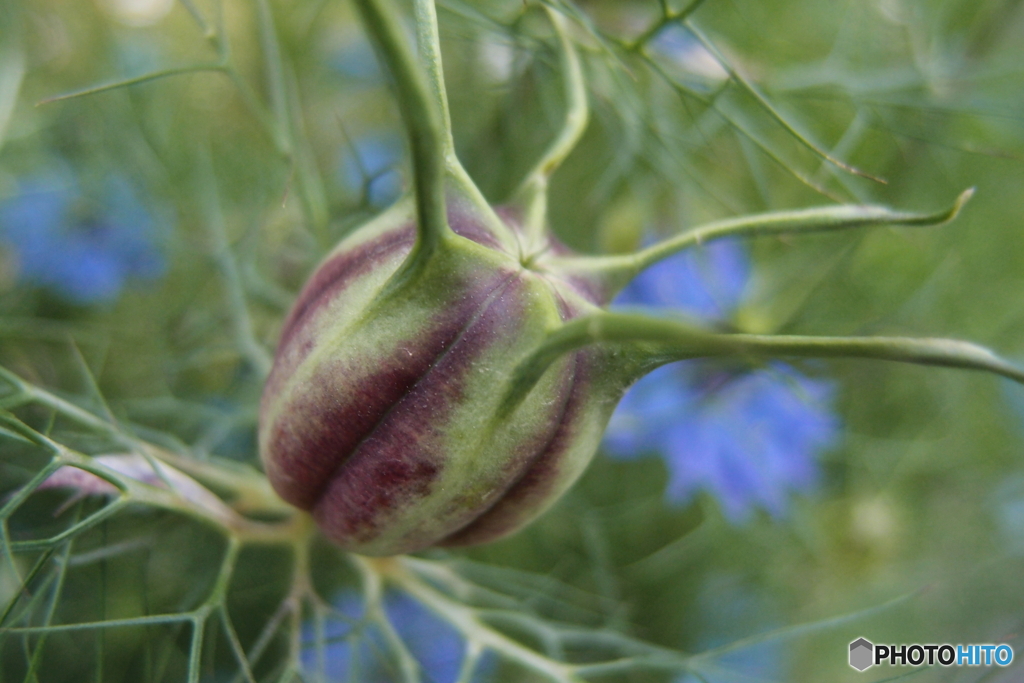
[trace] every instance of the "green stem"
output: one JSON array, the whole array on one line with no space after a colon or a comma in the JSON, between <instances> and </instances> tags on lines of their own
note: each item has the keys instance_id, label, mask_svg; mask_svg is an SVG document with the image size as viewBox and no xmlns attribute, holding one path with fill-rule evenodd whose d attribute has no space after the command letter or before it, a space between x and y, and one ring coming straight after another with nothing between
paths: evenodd
<instances>
[{"instance_id":1,"label":"green stem","mask_svg":"<svg viewBox=\"0 0 1024 683\"><path fill-rule=\"evenodd\" d=\"M209 41L214 42L217 36L217 31L205 18L201 12L192 0L179 0L180 4L182 5L198 26L204 38Z\"/></svg>"},{"instance_id":2,"label":"green stem","mask_svg":"<svg viewBox=\"0 0 1024 683\"><path fill-rule=\"evenodd\" d=\"M268 0L255 0L261 47L266 70L267 85L271 110L273 114L272 122L281 154L289 164L298 189L299 201L316 237L322 248L329 248L327 226L329 218L318 169L303 135L302 111L294 81L294 75L289 72L289 64L282 50L275 20Z\"/></svg>"},{"instance_id":3,"label":"green stem","mask_svg":"<svg viewBox=\"0 0 1024 683\"><path fill-rule=\"evenodd\" d=\"M282 139L285 146L284 153L289 156L294 152L288 133L290 129L290 116L281 51L271 10L267 0L255 0L255 4L258 21L261 47L267 71L267 80L270 102L276 124L281 130Z\"/></svg>"},{"instance_id":4,"label":"green stem","mask_svg":"<svg viewBox=\"0 0 1024 683\"><path fill-rule=\"evenodd\" d=\"M6 7L0 11L0 150L3 147L7 131L13 116L23 81L27 71L27 58L20 39L22 34L20 16L15 16L15 11Z\"/></svg>"},{"instance_id":5,"label":"green stem","mask_svg":"<svg viewBox=\"0 0 1024 683\"><path fill-rule=\"evenodd\" d=\"M290 154L290 143L286 138L281 127L264 105L257 94L245 79L232 67L226 67L224 71L236 88L246 106L254 115L273 143L275 150L283 157L287 159Z\"/></svg>"},{"instance_id":6,"label":"green stem","mask_svg":"<svg viewBox=\"0 0 1024 683\"><path fill-rule=\"evenodd\" d=\"M383 608L384 592L383 573L379 571L380 567L389 565L394 561L390 559L379 562L353 555L353 562L360 571L367 618L374 622L383 633L385 641L397 659L402 678L405 683L417 682L421 680L419 664L409 651L395 629Z\"/></svg>"},{"instance_id":7,"label":"green stem","mask_svg":"<svg viewBox=\"0 0 1024 683\"><path fill-rule=\"evenodd\" d=\"M965 369L994 373L1024 385L1024 370L1001 358L985 347L965 341L935 338L873 337L821 337L790 335L762 335L713 332L683 321L654 318L645 315L603 312L574 319L550 334L547 340L517 368L510 391L502 408L506 412L513 410L553 362L563 354L586 346L602 343L624 344L631 347L619 357L625 372L637 376L667 363L681 360L712 357L773 358L859 358Z\"/></svg>"},{"instance_id":8,"label":"green stem","mask_svg":"<svg viewBox=\"0 0 1024 683\"><path fill-rule=\"evenodd\" d=\"M477 610L449 597L418 577L412 569L420 562L411 558L398 557L381 560L357 558L365 575L376 575L384 578L405 592L452 626L467 640L467 646L492 651L534 672L545 679L557 683L582 683L582 679L574 674L574 666L556 661L537 653L494 629L477 617Z\"/></svg>"},{"instance_id":9,"label":"green stem","mask_svg":"<svg viewBox=\"0 0 1024 683\"><path fill-rule=\"evenodd\" d=\"M134 77L89 87L48 97L38 101L35 106L39 106L71 99L105 92L117 89L146 83L165 78L187 74L209 72L218 72L227 73L230 69L224 62L214 62L164 69Z\"/></svg>"},{"instance_id":10,"label":"green stem","mask_svg":"<svg viewBox=\"0 0 1024 683\"><path fill-rule=\"evenodd\" d=\"M294 175L298 185L301 204L307 219L311 223L314 235L319 241L322 248L327 249L331 247L329 231L330 211L326 197L324 182L316 157L311 147L311 142L306 130L306 123L294 72L288 63L289 69L287 82L291 109L290 119L291 133L294 149L292 161Z\"/></svg>"},{"instance_id":11,"label":"green stem","mask_svg":"<svg viewBox=\"0 0 1024 683\"><path fill-rule=\"evenodd\" d=\"M434 0L415 0L414 4L419 58L425 68L429 90L440 111L444 149L445 166L451 185L472 202L493 233L510 252L515 250L517 243L516 237L505 223L496 214L462 165L456 154L445 84L437 14Z\"/></svg>"},{"instance_id":12,"label":"green stem","mask_svg":"<svg viewBox=\"0 0 1024 683\"><path fill-rule=\"evenodd\" d=\"M200 172L203 182L199 192L204 200L206 218L205 222L211 242L212 258L222 278L225 291L225 297L234 338L242 356L262 378L267 378L273 363L272 357L256 338L245 291L237 263L228 241L220 196L208 149L204 149L201 157Z\"/></svg>"},{"instance_id":13,"label":"green stem","mask_svg":"<svg viewBox=\"0 0 1024 683\"><path fill-rule=\"evenodd\" d=\"M677 12L673 12L666 6L663 7L663 14L661 18L653 23L639 36L630 43L623 46L632 51L639 51L646 47L646 45L671 23L683 22L705 2L705 0L693 0L690 4Z\"/></svg>"},{"instance_id":14,"label":"green stem","mask_svg":"<svg viewBox=\"0 0 1024 683\"><path fill-rule=\"evenodd\" d=\"M832 206L757 214L709 223L668 239L635 253L615 256L550 258L544 260L545 267L565 273L595 276L603 282L609 299L644 269L674 254L718 239L832 231L881 225L928 226L942 225L955 219L975 190L971 188L960 194L950 208L932 214L895 211L881 206L863 205Z\"/></svg>"},{"instance_id":15,"label":"green stem","mask_svg":"<svg viewBox=\"0 0 1024 683\"><path fill-rule=\"evenodd\" d=\"M445 87L438 21L434 0L415 0L414 7L418 50L420 61L426 72L428 88L440 111L443 138L446 156L454 156L454 141L452 133L449 106Z\"/></svg>"},{"instance_id":16,"label":"green stem","mask_svg":"<svg viewBox=\"0 0 1024 683\"><path fill-rule=\"evenodd\" d=\"M247 542L291 544L295 541L296 533L303 525L302 515L293 511L292 516L280 522L259 522L247 519L225 504L199 501L183 497L171 488L164 489L141 482L88 456L64 449L59 459L64 465L81 469L105 480L120 490L120 498L101 510L105 516L131 503L139 503L162 509L178 512L209 524L214 527L231 531L236 537ZM58 537L50 538L47 542L77 533L67 530Z\"/></svg>"},{"instance_id":17,"label":"green stem","mask_svg":"<svg viewBox=\"0 0 1024 683\"><path fill-rule=\"evenodd\" d=\"M417 268L427 261L453 234L447 222L445 203L445 164L446 136L442 113L416 60L405 41L400 22L391 5L383 0L357 0L356 5L380 56L394 78L399 107L409 137L414 175L415 199L417 214L417 242L407 262L407 267Z\"/></svg>"},{"instance_id":18,"label":"green stem","mask_svg":"<svg viewBox=\"0 0 1024 683\"><path fill-rule=\"evenodd\" d=\"M753 97L768 114L772 118L800 143L816 155L848 173L865 178L881 184L886 184L885 180L857 168L838 159L795 128L757 87L734 67L717 48L688 18L682 23L704 47L715 60L743 90Z\"/></svg>"},{"instance_id":19,"label":"green stem","mask_svg":"<svg viewBox=\"0 0 1024 683\"><path fill-rule=\"evenodd\" d=\"M561 52L561 67L564 74L565 95L567 107L562 129L533 169L524 180L517 192L513 201L523 207L524 225L527 237L527 247L530 252L541 245L547 216L547 192L550 178L575 147L585 131L589 118L589 110L585 82L579 58L571 40L567 35L564 16L547 6L547 13L559 39Z\"/></svg>"},{"instance_id":20,"label":"green stem","mask_svg":"<svg viewBox=\"0 0 1024 683\"><path fill-rule=\"evenodd\" d=\"M118 429L117 427L72 403L26 381L0 365L0 378L15 388L22 397L21 404L33 402L50 409L77 424L93 430L132 452L150 455L217 490L230 492L232 508L240 513L260 513L272 515L293 516L296 510L278 497L264 475L242 463L220 458L210 458L204 461L173 453ZM33 442L59 455L67 450L13 419L0 422Z\"/></svg>"}]
</instances>

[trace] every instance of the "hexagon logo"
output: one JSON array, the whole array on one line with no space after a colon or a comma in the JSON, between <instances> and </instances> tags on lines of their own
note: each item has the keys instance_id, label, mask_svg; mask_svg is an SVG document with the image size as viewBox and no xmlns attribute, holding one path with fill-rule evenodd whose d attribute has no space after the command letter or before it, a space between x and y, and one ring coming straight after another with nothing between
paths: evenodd
<instances>
[{"instance_id":1,"label":"hexagon logo","mask_svg":"<svg viewBox=\"0 0 1024 683\"><path fill-rule=\"evenodd\" d=\"M873 644L862 637L850 643L849 648L849 662L850 666L857 670L862 672L873 665Z\"/></svg>"}]
</instances>

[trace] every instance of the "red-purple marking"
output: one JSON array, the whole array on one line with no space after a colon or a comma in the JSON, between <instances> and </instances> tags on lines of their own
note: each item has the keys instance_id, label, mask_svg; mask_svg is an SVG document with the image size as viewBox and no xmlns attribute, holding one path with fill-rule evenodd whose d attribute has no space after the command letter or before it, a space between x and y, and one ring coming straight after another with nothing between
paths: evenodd
<instances>
[{"instance_id":1,"label":"red-purple marking","mask_svg":"<svg viewBox=\"0 0 1024 683\"><path fill-rule=\"evenodd\" d=\"M589 358L585 351L572 355L570 372L559 415L552 420L553 430L498 500L477 515L475 519L438 543L443 546L473 545L496 539L518 528L526 516L531 515L537 503L542 502L557 479L562 456L570 446L576 430L575 422L581 414L581 406L589 379ZM558 300L561 319L566 320L579 316L579 310L559 295Z\"/></svg>"},{"instance_id":2,"label":"red-purple marking","mask_svg":"<svg viewBox=\"0 0 1024 683\"><path fill-rule=\"evenodd\" d=\"M311 311L316 310L325 298L332 300L356 278L391 258L397 251L411 249L415 239L411 224L407 224L347 251L335 255L317 269L296 300L283 326L278 349L279 355Z\"/></svg>"},{"instance_id":3,"label":"red-purple marking","mask_svg":"<svg viewBox=\"0 0 1024 683\"><path fill-rule=\"evenodd\" d=\"M464 402L463 387L472 374L476 362L497 340L506 339L520 323L524 310L520 289L523 282L514 274L470 319L463 332L412 389L389 411L349 458L342 463L315 507L314 514L324 533L339 543L364 542L373 538L389 516L431 494L433 481L447 462L447 443L442 430L454 408ZM437 526L439 519L425 520L425 526Z\"/></svg>"},{"instance_id":4,"label":"red-purple marking","mask_svg":"<svg viewBox=\"0 0 1024 683\"><path fill-rule=\"evenodd\" d=\"M571 447L577 437L578 419L583 415L583 405L587 392L589 368L585 352L576 354L572 388L557 423L557 428L549 441L520 476L497 502L467 525L440 541L436 545L452 547L474 545L495 540L518 529L527 518L532 516L538 505L547 499L553 486L559 482L559 470L564 455Z\"/></svg>"},{"instance_id":5,"label":"red-purple marking","mask_svg":"<svg viewBox=\"0 0 1024 683\"><path fill-rule=\"evenodd\" d=\"M279 494L293 504L312 511L325 534L343 545L371 541L392 516L429 495L446 462L442 428L452 409L465 399L461 393L476 360L498 340L516 336L524 309L520 277L511 271L495 272L487 282L467 286L444 307L424 332L386 351L387 357L354 362L348 367L327 361L304 386L295 388L269 431L265 450L268 475ZM589 369L586 353L577 353L551 403L554 414L536 433L526 435L495 486L511 482L496 502L482 506L453 496L450 508L408 533L407 549L417 549L438 541L425 536L428 529L460 529L443 540L443 545L467 545L493 539L515 529L551 494L563 456L575 440L586 400ZM316 342L300 333L318 309L342 296L353 281L412 248L415 238L413 225L408 222L326 261L303 289L284 326L273 371L264 394L264 403L274 396ZM497 239L473 214L450 204L448 220L455 233L489 247L500 248ZM568 281L588 300L598 298L588 282ZM518 231L518 222L510 209L498 208L499 215ZM557 293L563 320L578 315ZM569 251L553 241L554 252Z\"/></svg>"}]
</instances>

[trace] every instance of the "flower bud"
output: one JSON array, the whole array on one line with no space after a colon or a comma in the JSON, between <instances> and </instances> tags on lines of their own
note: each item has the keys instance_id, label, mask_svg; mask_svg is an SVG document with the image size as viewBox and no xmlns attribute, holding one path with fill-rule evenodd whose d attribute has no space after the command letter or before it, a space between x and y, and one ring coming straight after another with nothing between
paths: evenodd
<instances>
[{"instance_id":1,"label":"flower bud","mask_svg":"<svg viewBox=\"0 0 1024 683\"><path fill-rule=\"evenodd\" d=\"M600 352L590 348L561 356L513 411L500 411L515 369L552 329L571 317L596 310L599 294L593 283L530 269L506 246L472 204L448 199L448 221L456 237L408 278L400 271L417 238L411 202L401 202L342 241L313 273L285 322L272 371L263 394L260 415L260 451L271 484L285 500L311 513L326 536L347 550L369 555L391 555L438 545L467 545L490 541L517 530L552 504L577 478L591 458L622 387L599 374ZM503 212L510 234L522 236L509 211ZM551 250L565 249L552 241Z\"/></svg>"}]
</instances>

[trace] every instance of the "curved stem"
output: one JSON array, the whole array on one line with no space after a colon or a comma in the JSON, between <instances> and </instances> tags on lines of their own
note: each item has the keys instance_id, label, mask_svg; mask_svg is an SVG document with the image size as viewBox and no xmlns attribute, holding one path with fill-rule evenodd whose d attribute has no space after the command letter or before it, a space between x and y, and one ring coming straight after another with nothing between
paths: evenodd
<instances>
[{"instance_id":1,"label":"curved stem","mask_svg":"<svg viewBox=\"0 0 1024 683\"><path fill-rule=\"evenodd\" d=\"M119 491L119 497L102 509L102 515L106 516L125 506L132 504L142 504L183 514L218 528L229 530L239 538L248 542L275 543L292 543L296 537L296 531L302 527L301 514L293 514L279 522L258 522L242 516L211 493L207 497L197 489L183 492L180 485L176 490L173 486L166 488L145 482L115 468L109 463L64 448L54 461L92 474L110 484ZM34 545L44 545L62 540L77 533L76 529L69 529L49 539L29 542L23 547L28 548ZM174 476L180 474L167 469L161 474ZM178 479L178 484L184 484L186 479Z\"/></svg>"},{"instance_id":2,"label":"curved stem","mask_svg":"<svg viewBox=\"0 0 1024 683\"><path fill-rule=\"evenodd\" d=\"M620 356L625 373L639 375L665 364L679 360L712 357L786 358L861 358L982 371L999 375L1024 385L1024 369L1014 365L982 346L964 341L936 338L878 337L822 337L791 335L760 335L736 333L716 333L683 321L653 318L645 315L604 312L573 319L549 335L548 339L517 368L503 410L511 412L551 364L563 354L589 345L601 343L627 344L631 347Z\"/></svg>"},{"instance_id":3,"label":"curved stem","mask_svg":"<svg viewBox=\"0 0 1024 683\"><path fill-rule=\"evenodd\" d=\"M415 268L421 265L453 235L447 221L445 202L445 159L447 146L444 121L440 108L431 93L427 82L404 38L399 19L390 4L380 0L357 0L356 5L372 39L380 57L387 66L395 82L397 98L403 121L408 133L414 174L415 201L417 213L417 242L407 262L407 267Z\"/></svg>"},{"instance_id":4,"label":"curved stem","mask_svg":"<svg viewBox=\"0 0 1024 683\"><path fill-rule=\"evenodd\" d=\"M560 42L561 56L561 67L564 74L565 95L567 108L562 129L533 169L526 177L517 191L513 201L522 207L528 248L539 245L545 226L547 207L547 192L550 177L573 150L585 131L589 118L589 110L584 78L578 55L566 31L565 18L551 7L545 7Z\"/></svg>"},{"instance_id":5,"label":"curved stem","mask_svg":"<svg viewBox=\"0 0 1024 683\"><path fill-rule=\"evenodd\" d=\"M755 85L731 64L713 42L702 33L689 18L681 23L703 46L719 65L739 87L754 98L763 110L802 145L821 158L848 173L868 179L886 185L887 181L853 166L835 157L796 128Z\"/></svg>"},{"instance_id":6,"label":"curved stem","mask_svg":"<svg viewBox=\"0 0 1024 683\"><path fill-rule=\"evenodd\" d=\"M232 509L241 514L259 513L276 516L291 516L296 510L286 503L274 492L265 476L253 468L240 462L214 457L203 461L171 452L125 432L103 419L53 394L22 379L0 365L0 378L14 388L22 398L18 404L36 403L83 427L93 430L129 451L151 456L187 474L206 486L230 493ZM65 449L17 421L9 423L3 421L4 412L0 410L0 423L19 434L24 438L57 454L63 453Z\"/></svg>"},{"instance_id":7,"label":"curved stem","mask_svg":"<svg viewBox=\"0 0 1024 683\"><path fill-rule=\"evenodd\" d=\"M938 226L954 220L975 191L971 187L960 194L949 209L929 214L895 211L882 206L862 205L832 206L757 214L709 223L668 239L635 253L615 256L552 258L545 260L545 266L553 270L598 278L605 286L609 299L644 269L678 252L722 238L824 232L883 225L920 226Z\"/></svg>"}]
</instances>

